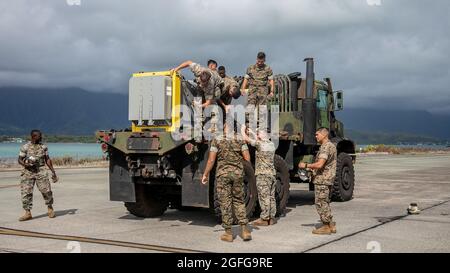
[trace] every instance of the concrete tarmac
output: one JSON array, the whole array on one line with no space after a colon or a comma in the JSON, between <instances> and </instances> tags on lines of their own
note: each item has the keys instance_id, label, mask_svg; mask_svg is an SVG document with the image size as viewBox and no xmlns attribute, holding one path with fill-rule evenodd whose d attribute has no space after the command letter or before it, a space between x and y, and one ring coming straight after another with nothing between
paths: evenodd
<instances>
[{"instance_id":1,"label":"concrete tarmac","mask_svg":"<svg viewBox=\"0 0 450 273\"><path fill-rule=\"evenodd\" d=\"M381 155L359 156L355 165L356 185L353 200L343 203L332 203L332 210L338 229L337 234L324 236L311 235L311 230L320 222L314 206L314 196L305 184L292 184L287 216L279 218L278 225L253 228L253 240L245 243L238 236L233 243L225 243L218 239L224 228L217 224L213 215L206 208L187 211L169 210L160 218L142 219L129 214L122 203L108 201L108 169L69 169L57 170L61 182L53 185L57 218L49 219L46 215L46 208L39 191L35 188L33 220L25 222L17 221L23 212L21 207L19 181L20 172L14 171L0 172L0 227L64 235L82 236L173 247L179 247L211 252L396 252L450 252L450 154L431 154L427 155ZM0 235L0 252L154 252L146 250L94 244ZM408 216L406 210L411 202L416 202L422 210L420 215ZM238 226L233 231L238 234Z\"/></svg>"}]
</instances>

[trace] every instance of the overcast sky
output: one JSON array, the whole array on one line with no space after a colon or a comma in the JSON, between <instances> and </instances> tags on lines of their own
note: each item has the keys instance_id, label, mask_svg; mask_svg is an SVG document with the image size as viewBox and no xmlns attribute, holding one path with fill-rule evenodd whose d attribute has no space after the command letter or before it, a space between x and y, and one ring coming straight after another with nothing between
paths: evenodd
<instances>
[{"instance_id":1,"label":"overcast sky","mask_svg":"<svg viewBox=\"0 0 450 273\"><path fill-rule=\"evenodd\" d=\"M206 0L153 1L141 0L11 0L0 2L0 86L75 87L102 92L127 92L128 79L132 72L166 70L187 59L203 63L211 57L228 68L229 75L243 74L247 66L255 61L256 53L260 50L266 51L268 64L273 68L275 74L305 70L304 57L316 58L316 78L330 76L334 82L334 88L345 90L346 107L373 107L418 109L450 114L450 19L450 0L382 0L380 6L368 5L381 0L280 0L276 1L257 0L222 1Z\"/></svg>"}]
</instances>

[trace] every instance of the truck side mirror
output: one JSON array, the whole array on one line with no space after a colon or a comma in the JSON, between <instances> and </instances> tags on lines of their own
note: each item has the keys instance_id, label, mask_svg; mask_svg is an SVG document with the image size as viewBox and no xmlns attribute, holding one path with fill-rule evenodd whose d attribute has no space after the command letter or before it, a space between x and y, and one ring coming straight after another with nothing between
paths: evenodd
<instances>
[{"instance_id":1,"label":"truck side mirror","mask_svg":"<svg viewBox=\"0 0 450 273\"><path fill-rule=\"evenodd\" d=\"M335 94L335 111L338 111L343 110L344 107L343 102L343 91L336 91Z\"/></svg>"}]
</instances>

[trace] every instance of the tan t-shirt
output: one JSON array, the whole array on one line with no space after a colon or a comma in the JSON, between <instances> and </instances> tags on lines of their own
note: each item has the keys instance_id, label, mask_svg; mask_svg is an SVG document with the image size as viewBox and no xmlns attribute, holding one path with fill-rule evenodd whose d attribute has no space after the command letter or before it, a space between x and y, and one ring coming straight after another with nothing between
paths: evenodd
<instances>
[{"instance_id":1,"label":"tan t-shirt","mask_svg":"<svg viewBox=\"0 0 450 273\"><path fill-rule=\"evenodd\" d=\"M323 168L318 170L315 170L313 183L319 185L332 185L334 182L336 174L337 155L336 146L331 142L329 141L321 145L320 149L316 157L316 160L322 159L326 160L325 164Z\"/></svg>"}]
</instances>

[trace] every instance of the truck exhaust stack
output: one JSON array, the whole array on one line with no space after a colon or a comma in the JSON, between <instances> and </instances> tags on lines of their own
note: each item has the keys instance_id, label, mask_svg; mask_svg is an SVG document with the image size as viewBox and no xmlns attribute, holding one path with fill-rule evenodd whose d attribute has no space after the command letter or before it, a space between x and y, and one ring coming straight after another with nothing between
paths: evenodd
<instances>
[{"instance_id":1,"label":"truck exhaust stack","mask_svg":"<svg viewBox=\"0 0 450 273\"><path fill-rule=\"evenodd\" d=\"M314 71L314 58L307 58L304 60L306 63L306 96L302 103L303 113L303 141L304 145L316 145L315 133L316 131L316 117L317 107L316 100L314 97L314 82L315 78Z\"/></svg>"}]
</instances>

